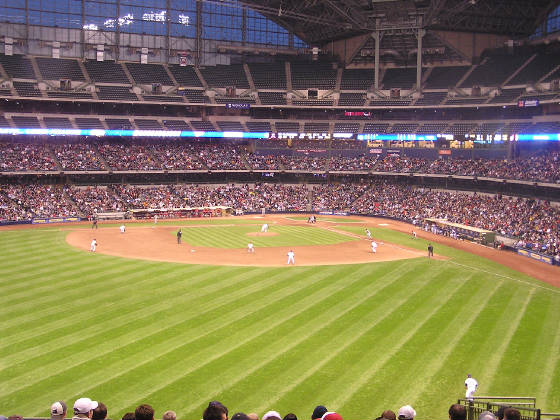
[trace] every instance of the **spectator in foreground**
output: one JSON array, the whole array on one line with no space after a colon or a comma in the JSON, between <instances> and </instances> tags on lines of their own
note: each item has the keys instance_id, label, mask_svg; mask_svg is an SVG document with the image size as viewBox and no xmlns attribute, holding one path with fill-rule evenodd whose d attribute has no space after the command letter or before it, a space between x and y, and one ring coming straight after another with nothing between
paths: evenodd
<instances>
[{"instance_id":1,"label":"spectator in foreground","mask_svg":"<svg viewBox=\"0 0 560 420\"><path fill-rule=\"evenodd\" d=\"M231 420L250 420L247 414L241 412L237 412L232 416Z\"/></svg>"},{"instance_id":2,"label":"spectator in foreground","mask_svg":"<svg viewBox=\"0 0 560 420\"><path fill-rule=\"evenodd\" d=\"M375 420L396 420L396 414L391 410L386 410L381 414L382 415Z\"/></svg>"},{"instance_id":3,"label":"spectator in foreground","mask_svg":"<svg viewBox=\"0 0 560 420\"><path fill-rule=\"evenodd\" d=\"M504 420L521 420L521 416L520 411L516 409L511 407L504 410Z\"/></svg>"},{"instance_id":4,"label":"spectator in foreground","mask_svg":"<svg viewBox=\"0 0 560 420\"><path fill-rule=\"evenodd\" d=\"M153 420L154 418L154 410L150 405L146 404L142 404L137 407L134 414L135 416L135 420Z\"/></svg>"},{"instance_id":5,"label":"spectator in foreground","mask_svg":"<svg viewBox=\"0 0 560 420\"><path fill-rule=\"evenodd\" d=\"M228 412L227 408L223 404L218 401L211 401L208 406L203 413L203 420L228 420Z\"/></svg>"},{"instance_id":6,"label":"spectator in foreground","mask_svg":"<svg viewBox=\"0 0 560 420\"><path fill-rule=\"evenodd\" d=\"M328 410L325 406L319 405L317 406L316 406L312 414L311 419L312 420L320 419Z\"/></svg>"},{"instance_id":7,"label":"spectator in foreground","mask_svg":"<svg viewBox=\"0 0 560 420\"><path fill-rule=\"evenodd\" d=\"M282 420L282 416L276 411L269 411L263 415L262 420Z\"/></svg>"},{"instance_id":8,"label":"spectator in foreground","mask_svg":"<svg viewBox=\"0 0 560 420\"><path fill-rule=\"evenodd\" d=\"M72 418L73 420L86 419L91 419L93 414L93 410L98 407L98 402L92 400L88 398L81 398L76 400L73 407L74 415Z\"/></svg>"},{"instance_id":9,"label":"spectator in foreground","mask_svg":"<svg viewBox=\"0 0 560 420\"><path fill-rule=\"evenodd\" d=\"M135 420L135 413L130 412L123 414L122 420Z\"/></svg>"},{"instance_id":10,"label":"spectator in foreground","mask_svg":"<svg viewBox=\"0 0 560 420\"><path fill-rule=\"evenodd\" d=\"M249 420L259 420L259 418L258 414L254 413L250 413L248 414Z\"/></svg>"},{"instance_id":11,"label":"spectator in foreground","mask_svg":"<svg viewBox=\"0 0 560 420\"><path fill-rule=\"evenodd\" d=\"M51 405L51 412L50 419L53 420L62 420L66 417L67 411L67 407L64 401L57 401Z\"/></svg>"},{"instance_id":12,"label":"spectator in foreground","mask_svg":"<svg viewBox=\"0 0 560 420\"><path fill-rule=\"evenodd\" d=\"M410 405L406 405L402 407L401 407L398 412L398 419L401 420L412 420L416 416L416 412Z\"/></svg>"},{"instance_id":13,"label":"spectator in foreground","mask_svg":"<svg viewBox=\"0 0 560 420\"><path fill-rule=\"evenodd\" d=\"M298 420L297 416L293 413L289 413L284 416L283 420Z\"/></svg>"},{"instance_id":14,"label":"spectator in foreground","mask_svg":"<svg viewBox=\"0 0 560 420\"><path fill-rule=\"evenodd\" d=\"M107 408L105 404L101 402L99 402L97 407L93 410L92 420L105 420L107 416Z\"/></svg>"},{"instance_id":15,"label":"spectator in foreground","mask_svg":"<svg viewBox=\"0 0 560 420\"><path fill-rule=\"evenodd\" d=\"M496 417L492 412L488 411L484 411L479 415L478 420L496 420Z\"/></svg>"},{"instance_id":16,"label":"spectator in foreground","mask_svg":"<svg viewBox=\"0 0 560 420\"><path fill-rule=\"evenodd\" d=\"M455 404L451 405L448 412L450 420L466 420L467 418L467 412L465 406L464 406L460 404Z\"/></svg>"},{"instance_id":17,"label":"spectator in foreground","mask_svg":"<svg viewBox=\"0 0 560 420\"><path fill-rule=\"evenodd\" d=\"M175 412L171 410L167 410L163 415L162 420L176 420L177 418L177 416Z\"/></svg>"},{"instance_id":18,"label":"spectator in foreground","mask_svg":"<svg viewBox=\"0 0 560 420\"><path fill-rule=\"evenodd\" d=\"M322 420L343 420L342 416L339 414L335 412L327 412L322 416Z\"/></svg>"}]
</instances>

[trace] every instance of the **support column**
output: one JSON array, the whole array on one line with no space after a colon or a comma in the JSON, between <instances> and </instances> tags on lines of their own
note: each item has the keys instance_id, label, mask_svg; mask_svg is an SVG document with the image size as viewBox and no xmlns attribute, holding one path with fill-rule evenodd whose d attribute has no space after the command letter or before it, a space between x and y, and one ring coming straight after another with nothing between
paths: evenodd
<instances>
[{"instance_id":1,"label":"support column","mask_svg":"<svg viewBox=\"0 0 560 420\"><path fill-rule=\"evenodd\" d=\"M377 91L379 87L380 53L380 45L382 34L379 30L371 34L375 41L374 72L374 86Z\"/></svg>"},{"instance_id":2,"label":"support column","mask_svg":"<svg viewBox=\"0 0 560 420\"><path fill-rule=\"evenodd\" d=\"M81 23L80 34L81 54L81 58L84 59L86 54L85 47L85 28L84 30L85 22L85 0L81 0Z\"/></svg>"},{"instance_id":3,"label":"support column","mask_svg":"<svg viewBox=\"0 0 560 420\"><path fill-rule=\"evenodd\" d=\"M117 14L115 18L115 42L116 46L115 59L118 62L120 59L120 27L119 23L120 11L120 0L117 0Z\"/></svg>"},{"instance_id":4,"label":"support column","mask_svg":"<svg viewBox=\"0 0 560 420\"><path fill-rule=\"evenodd\" d=\"M166 27L165 44L166 54L166 59L165 63L168 64L170 63L171 47L170 33L171 19L170 0L166 0L166 19L165 23Z\"/></svg>"},{"instance_id":5,"label":"support column","mask_svg":"<svg viewBox=\"0 0 560 420\"><path fill-rule=\"evenodd\" d=\"M201 59L201 50L202 48L201 44L202 32L202 4L201 0L196 0L196 24L195 53L195 67L198 68L200 67Z\"/></svg>"},{"instance_id":6,"label":"support column","mask_svg":"<svg viewBox=\"0 0 560 420\"><path fill-rule=\"evenodd\" d=\"M422 74L422 40L426 32L424 29L418 29L417 36L417 42L418 40L417 49L417 61L416 88L419 92L421 90Z\"/></svg>"}]
</instances>

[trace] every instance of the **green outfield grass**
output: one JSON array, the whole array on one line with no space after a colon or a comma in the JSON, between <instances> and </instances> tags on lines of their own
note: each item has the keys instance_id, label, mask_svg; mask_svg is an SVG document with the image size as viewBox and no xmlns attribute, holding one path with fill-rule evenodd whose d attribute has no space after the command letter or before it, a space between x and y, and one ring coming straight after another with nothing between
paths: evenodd
<instances>
[{"instance_id":1,"label":"green outfield grass","mask_svg":"<svg viewBox=\"0 0 560 420\"><path fill-rule=\"evenodd\" d=\"M560 290L487 260L436 244L435 252L450 257L447 261L420 259L356 265L274 268L204 266L142 261L88 253L67 246L64 232L56 229L33 229L16 231L0 231L0 397L0 415L48 416L49 405L60 398L70 403L84 395L106 403L114 420L144 401L154 406L159 419L166 409L174 409L182 420L197 420L210 399L223 401L232 413L239 411L263 413L271 408L307 420L316 404L323 404L351 420L374 419L385 409L397 410L403 404L413 404L420 419L446 419L448 406L464 395L464 380L468 372L480 381L479 395L536 396L539 408L560 412ZM256 226L221 227L186 229L187 240L206 240L238 234ZM385 229L370 227L375 239L425 249L427 242ZM351 240L327 231L312 241ZM288 227L271 227L283 235L263 239L292 237ZM341 225L336 227L362 234L364 227ZM235 246L230 238L220 246Z\"/></svg>"},{"instance_id":2,"label":"green outfield grass","mask_svg":"<svg viewBox=\"0 0 560 420\"><path fill-rule=\"evenodd\" d=\"M307 245L322 245L353 241L358 239L352 237L322 229L317 229L312 226L292 226L270 225L268 234L274 236L248 236L252 233L260 233L260 226L244 226L232 226L212 228L201 228L183 229L183 240L195 246L227 248L242 248L246 247L248 241L252 241L256 247L300 246Z\"/></svg>"}]
</instances>

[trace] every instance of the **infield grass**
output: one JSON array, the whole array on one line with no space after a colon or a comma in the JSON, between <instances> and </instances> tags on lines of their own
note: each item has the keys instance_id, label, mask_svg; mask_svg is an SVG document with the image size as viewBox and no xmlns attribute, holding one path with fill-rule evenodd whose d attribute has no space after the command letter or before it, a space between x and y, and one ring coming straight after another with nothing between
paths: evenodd
<instances>
[{"instance_id":1,"label":"infield grass","mask_svg":"<svg viewBox=\"0 0 560 420\"><path fill-rule=\"evenodd\" d=\"M223 401L233 413L238 411L263 413L271 409L308 418L315 405L322 404L351 420L373 419L385 409L397 410L403 404L413 404L420 419L446 419L449 405L464 396L464 379L469 372L480 382L478 395L536 396L539 408L560 412L560 290L490 261L437 244L434 252L451 257L446 261L419 259L355 265L277 268L204 266L134 260L84 252L67 246L64 231L31 229L18 231L0 231L0 339L0 414L48 417L49 404L61 398L70 404L84 395L107 404L110 418L117 419L141 403L153 404L158 419L170 408L183 420L199 419L209 400ZM371 229L375 239L425 249L426 241L384 229ZM255 229L255 225L188 229L189 241L195 240L190 231L200 232L201 238L237 234L230 229ZM323 241L352 239L329 232L312 240ZM287 226L275 227L281 235L261 239L292 238ZM363 234L363 227L341 226L336 227ZM236 246L228 240L220 246Z\"/></svg>"}]
</instances>

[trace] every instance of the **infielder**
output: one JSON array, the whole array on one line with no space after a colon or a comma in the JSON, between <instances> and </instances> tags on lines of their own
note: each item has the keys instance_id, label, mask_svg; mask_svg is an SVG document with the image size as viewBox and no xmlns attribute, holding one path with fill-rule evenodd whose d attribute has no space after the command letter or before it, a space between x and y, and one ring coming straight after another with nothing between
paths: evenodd
<instances>
[{"instance_id":1,"label":"infielder","mask_svg":"<svg viewBox=\"0 0 560 420\"><path fill-rule=\"evenodd\" d=\"M465 383L466 392L465 397L468 401L473 401L473 397L476 390L478 386L478 382L473 378L472 378L471 374L468 374Z\"/></svg>"},{"instance_id":2,"label":"infielder","mask_svg":"<svg viewBox=\"0 0 560 420\"><path fill-rule=\"evenodd\" d=\"M412 235L413 239L417 239L417 234L415 230L412 230Z\"/></svg>"},{"instance_id":3,"label":"infielder","mask_svg":"<svg viewBox=\"0 0 560 420\"><path fill-rule=\"evenodd\" d=\"M294 254L293 250L290 250L287 255L288 255L288 259L287 263L288 265L291 264L295 265L295 252Z\"/></svg>"},{"instance_id":4,"label":"infielder","mask_svg":"<svg viewBox=\"0 0 560 420\"><path fill-rule=\"evenodd\" d=\"M96 252L96 248L97 244L96 239L93 239L90 245L90 251L92 252Z\"/></svg>"},{"instance_id":5,"label":"infielder","mask_svg":"<svg viewBox=\"0 0 560 420\"><path fill-rule=\"evenodd\" d=\"M371 231L370 233L369 229L366 228L365 230L368 240L371 240L372 238Z\"/></svg>"},{"instance_id":6,"label":"infielder","mask_svg":"<svg viewBox=\"0 0 560 420\"><path fill-rule=\"evenodd\" d=\"M253 243L251 242L249 243L248 244L248 251L249 253L253 253L255 252Z\"/></svg>"},{"instance_id":7,"label":"infielder","mask_svg":"<svg viewBox=\"0 0 560 420\"><path fill-rule=\"evenodd\" d=\"M120 233L123 234L125 233L125 226L124 224L120 226Z\"/></svg>"},{"instance_id":8,"label":"infielder","mask_svg":"<svg viewBox=\"0 0 560 420\"><path fill-rule=\"evenodd\" d=\"M377 251L378 244L374 241L371 242L372 253L374 253L374 255Z\"/></svg>"},{"instance_id":9,"label":"infielder","mask_svg":"<svg viewBox=\"0 0 560 420\"><path fill-rule=\"evenodd\" d=\"M269 227L267 223L264 223L261 228L261 233L266 232L268 232L268 227Z\"/></svg>"}]
</instances>

